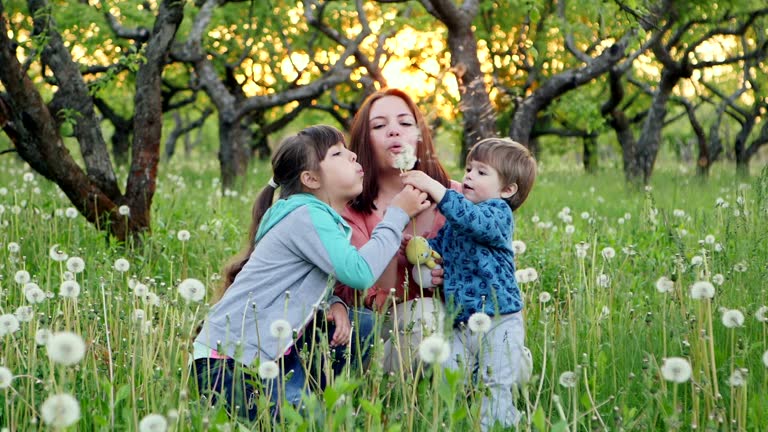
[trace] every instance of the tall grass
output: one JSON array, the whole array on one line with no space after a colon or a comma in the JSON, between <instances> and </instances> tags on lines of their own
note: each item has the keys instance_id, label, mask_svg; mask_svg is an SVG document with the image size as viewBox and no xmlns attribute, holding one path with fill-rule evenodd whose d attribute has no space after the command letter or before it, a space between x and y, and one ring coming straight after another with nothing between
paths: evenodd
<instances>
[{"instance_id":1,"label":"tall grass","mask_svg":"<svg viewBox=\"0 0 768 432\"><path fill-rule=\"evenodd\" d=\"M534 377L516 392L522 430L686 430L690 429L763 430L768 426L767 322L755 313L767 303L765 281L768 277L768 174L743 182L717 171L706 184L676 171L657 172L650 189L638 191L625 187L620 173L584 174L544 171L528 201L516 215L516 239L526 242L526 251L517 257L518 269L534 268L537 277L521 286L524 293L527 343L534 356ZM188 367L192 333L205 312L222 263L243 246L251 201L268 176L261 166L242 191L220 194L214 166L187 166L161 174L153 212L153 232L138 249L126 249L112 242L78 216L68 219L65 209L69 205L55 187L36 176L24 178L26 168L7 158L0 165L0 312L22 318L17 331L0 333L0 364L14 375L12 382L0 389L0 426L13 430L45 429L40 407L52 394L67 393L78 399L82 417L70 430L135 430L148 414L161 414L171 430L235 430L237 421L223 409L199 400ZM483 388L458 372L420 365L421 379L385 374L380 367L383 336L379 327L366 373L350 367L322 393L312 393L302 414L286 407L277 422L270 422L264 394L258 401L264 414L250 428L288 430L476 430ZM72 367L53 363L36 337L41 329L81 334L87 346L85 357ZM661 367L669 357L683 357L692 367L692 377L679 384L665 379ZM176 292L181 280L188 277L203 280L210 289L203 303L188 302ZM48 297L32 305L14 277L25 269ZM68 275L65 261L52 261L50 248L85 260L84 272ZM690 286L699 281L712 281L716 291L713 299L692 299ZM79 298L60 297L61 282L73 278L82 286ZM721 318L729 310L739 310L745 317L744 325L727 327ZM670 292L659 292L656 281L663 275L674 281ZM116 258L127 258L131 267L125 274L113 268ZM189 241L178 240L179 230L190 231ZM312 353L322 357L329 349L320 345ZM19 307L32 307L29 316Z\"/></svg>"}]
</instances>

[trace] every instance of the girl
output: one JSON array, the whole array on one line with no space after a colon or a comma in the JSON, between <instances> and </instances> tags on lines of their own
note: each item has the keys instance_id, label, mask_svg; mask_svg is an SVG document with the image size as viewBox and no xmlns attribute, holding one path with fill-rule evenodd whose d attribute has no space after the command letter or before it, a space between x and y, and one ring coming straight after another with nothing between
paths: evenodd
<instances>
[{"instance_id":1,"label":"girl","mask_svg":"<svg viewBox=\"0 0 768 432\"><path fill-rule=\"evenodd\" d=\"M398 249L403 228L410 218L429 206L426 194L407 186L393 198L381 222L374 231L369 242L358 250L349 243L351 229L340 215L346 204L362 191L363 171L354 153L346 148L343 135L330 126L312 126L285 140L272 158L273 178L260 194L253 208L248 250L225 269L223 290L217 303L213 306L194 343L194 365L200 392L213 398L224 396L229 406L240 415L253 420L257 415L252 377L241 368L256 362L262 365L280 359L281 370L277 377L265 383L269 389L285 389L284 398L294 405L298 405L305 390L306 373L297 352L296 334L309 336L316 332L305 328L327 304L325 315L330 322L331 346L344 349L350 340L350 324L346 306L338 297L329 295L335 279L355 289L366 289L375 282ZM369 319L356 330L371 331ZM280 199L272 205L274 190L280 188ZM271 391L272 402L278 403L278 391ZM335 372L341 370L342 365L332 365Z\"/></svg>"}]
</instances>

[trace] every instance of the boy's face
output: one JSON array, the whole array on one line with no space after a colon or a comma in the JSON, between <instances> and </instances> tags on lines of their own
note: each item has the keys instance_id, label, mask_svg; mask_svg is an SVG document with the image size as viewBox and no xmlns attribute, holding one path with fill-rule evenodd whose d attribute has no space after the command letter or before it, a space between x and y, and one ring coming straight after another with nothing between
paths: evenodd
<instances>
[{"instance_id":1,"label":"boy's face","mask_svg":"<svg viewBox=\"0 0 768 432\"><path fill-rule=\"evenodd\" d=\"M462 186L462 193L467 199L476 204L491 199L497 198L506 199L512 196L517 190L517 184L506 186L501 184L501 179L496 169L482 162L472 160L467 163Z\"/></svg>"}]
</instances>

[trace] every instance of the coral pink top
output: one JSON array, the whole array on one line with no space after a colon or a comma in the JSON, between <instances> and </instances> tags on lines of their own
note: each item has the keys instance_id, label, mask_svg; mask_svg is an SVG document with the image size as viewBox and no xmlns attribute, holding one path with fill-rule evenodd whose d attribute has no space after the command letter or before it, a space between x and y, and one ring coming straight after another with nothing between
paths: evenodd
<instances>
[{"instance_id":1,"label":"coral pink top","mask_svg":"<svg viewBox=\"0 0 768 432\"><path fill-rule=\"evenodd\" d=\"M397 261L396 282L394 287L386 287L376 284L366 291L355 290L347 286L338 284L333 293L338 296L349 306L363 304L369 308L381 311L386 309L386 304L391 288L395 288L396 302L401 302L418 298L422 295L422 291L411 275L411 265L402 253L398 253L393 259ZM347 206L342 215L352 229L351 244L358 248L363 246L370 239L372 231L382 219L374 212L364 214ZM417 233L427 238L434 238L445 223L445 217L434 206L429 210L435 214L431 228L427 233ZM450 188L457 191L461 191L461 184L452 180ZM408 292L404 292L404 284L406 269L409 275ZM432 289L423 290L424 297L431 297L433 293Z\"/></svg>"}]
</instances>

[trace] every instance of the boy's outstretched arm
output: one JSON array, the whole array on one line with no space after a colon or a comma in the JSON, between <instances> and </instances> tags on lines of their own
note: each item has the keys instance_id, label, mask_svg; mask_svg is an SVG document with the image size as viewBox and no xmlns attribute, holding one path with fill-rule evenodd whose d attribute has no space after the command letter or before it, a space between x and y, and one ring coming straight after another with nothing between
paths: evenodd
<instances>
[{"instance_id":1,"label":"boy's outstretched arm","mask_svg":"<svg viewBox=\"0 0 768 432\"><path fill-rule=\"evenodd\" d=\"M421 171L414 170L412 171L408 171L402 174L401 177L404 184L412 186L428 194L436 202L440 202L445 194L447 189L441 184L427 175L427 174Z\"/></svg>"},{"instance_id":2,"label":"boy's outstretched arm","mask_svg":"<svg viewBox=\"0 0 768 432\"><path fill-rule=\"evenodd\" d=\"M475 204L456 191L450 190L445 193L443 198L438 204L438 208L455 230L462 232L471 237L477 242L497 246L509 244L512 234L513 225L512 212L508 205L500 200L491 200Z\"/></svg>"}]
</instances>

